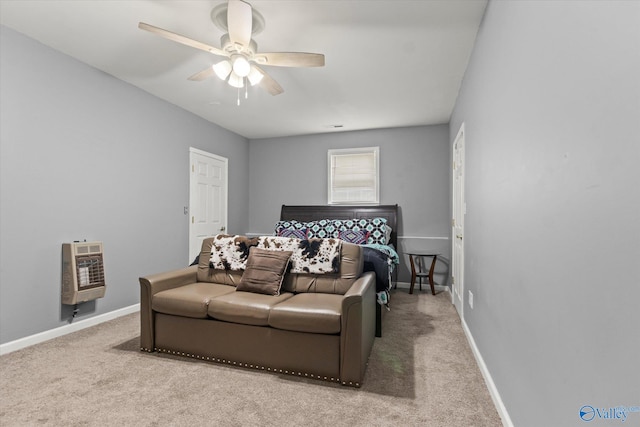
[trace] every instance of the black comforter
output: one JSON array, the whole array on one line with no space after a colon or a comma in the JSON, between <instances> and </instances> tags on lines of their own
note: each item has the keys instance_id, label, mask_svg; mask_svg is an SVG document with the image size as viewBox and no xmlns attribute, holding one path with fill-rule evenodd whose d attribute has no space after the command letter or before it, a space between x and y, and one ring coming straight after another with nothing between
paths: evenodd
<instances>
[{"instance_id":1,"label":"black comforter","mask_svg":"<svg viewBox=\"0 0 640 427\"><path fill-rule=\"evenodd\" d=\"M364 265L364 271L373 271L376 275L376 292L381 292L390 289L389 276L389 269L388 256L385 254L375 249L367 247L363 247Z\"/></svg>"}]
</instances>

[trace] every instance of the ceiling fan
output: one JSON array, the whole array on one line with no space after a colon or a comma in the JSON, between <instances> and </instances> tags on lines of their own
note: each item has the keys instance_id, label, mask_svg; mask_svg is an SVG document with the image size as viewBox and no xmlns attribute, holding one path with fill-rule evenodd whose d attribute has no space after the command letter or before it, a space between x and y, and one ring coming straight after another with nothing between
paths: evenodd
<instances>
[{"instance_id":1,"label":"ceiling fan","mask_svg":"<svg viewBox=\"0 0 640 427\"><path fill-rule=\"evenodd\" d=\"M276 52L266 53L258 52L256 43L251 36L261 31L264 27L264 19L258 11L252 8L250 4L240 0L229 0L228 2L217 6L211 11L211 17L215 24L227 33L221 37L221 48L214 47L207 44L173 32L142 22L137 26L141 29L148 31L173 41L212 53L225 59L189 77L193 81L201 81L215 74L230 85L239 89L248 85L259 85L272 95L278 95L284 91L282 87L259 66L302 67L319 67L324 66L324 54L297 52Z\"/></svg>"}]
</instances>

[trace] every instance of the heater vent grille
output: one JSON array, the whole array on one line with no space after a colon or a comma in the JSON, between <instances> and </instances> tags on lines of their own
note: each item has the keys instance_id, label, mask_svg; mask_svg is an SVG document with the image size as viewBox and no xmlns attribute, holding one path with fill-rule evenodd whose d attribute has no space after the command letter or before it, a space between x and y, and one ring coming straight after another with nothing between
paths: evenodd
<instances>
[{"instance_id":1,"label":"heater vent grille","mask_svg":"<svg viewBox=\"0 0 640 427\"><path fill-rule=\"evenodd\" d=\"M103 258L101 253L97 255L85 256L76 256L76 273L78 286L80 290L92 288L105 285Z\"/></svg>"},{"instance_id":2,"label":"heater vent grille","mask_svg":"<svg viewBox=\"0 0 640 427\"><path fill-rule=\"evenodd\" d=\"M102 242L75 242L63 244L62 293L62 304L76 304L103 297L106 289Z\"/></svg>"}]
</instances>

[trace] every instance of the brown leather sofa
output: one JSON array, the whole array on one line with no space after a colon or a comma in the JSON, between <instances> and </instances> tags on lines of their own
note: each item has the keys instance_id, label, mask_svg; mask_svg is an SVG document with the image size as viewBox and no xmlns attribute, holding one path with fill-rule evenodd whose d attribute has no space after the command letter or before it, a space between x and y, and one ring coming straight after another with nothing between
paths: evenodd
<instances>
[{"instance_id":1,"label":"brown leather sofa","mask_svg":"<svg viewBox=\"0 0 640 427\"><path fill-rule=\"evenodd\" d=\"M363 273L362 247L344 242L341 247L339 272L334 274L285 274L280 295L276 296L235 290L242 277L242 271L215 270L209 267L213 237L203 241L199 265L140 278L141 292L141 351L154 351L254 369L336 382L358 388L362 382L375 334L375 275L371 272Z\"/></svg>"}]
</instances>

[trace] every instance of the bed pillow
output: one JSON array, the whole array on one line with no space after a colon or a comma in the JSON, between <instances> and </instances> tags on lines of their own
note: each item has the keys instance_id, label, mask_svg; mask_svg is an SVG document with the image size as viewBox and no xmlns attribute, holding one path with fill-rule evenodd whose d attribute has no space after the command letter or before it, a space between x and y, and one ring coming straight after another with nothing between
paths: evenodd
<instances>
[{"instance_id":1,"label":"bed pillow","mask_svg":"<svg viewBox=\"0 0 640 427\"><path fill-rule=\"evenodd\" d=\"M367 241L368 244L378 244L383 245L387 244L386 233L386 224L387 220L384 218L377 218L367 218L343 220L334 220L334 222L340 231L350 230L355 231L361 230L370 232Z\"/></svg>"},{"instance_id":2,"label":"bed pillow","mask_svg":"<svg viewBox=\"0 0 640 427\"><path fill-rule=\"evenodd\" d=\"M391 241L392 228L386 224L385 225L385 245L389 245Z\"/></svg>"},{"instance_id":3,"label":"bed pillow","mask_svg":"<svg viewBox=\"0 0 640 427\"><path fill-rule=\"evenodd\" d=\"M251 247L247 261L246 268L236 289L238 291L242 291L258 293L275 296L280 295L280 291L285 273L287 269L292 252L290 251L277 251L262 249L255 247Z\"/></svg>"},{"instance_id":4,"label":"bed pillow","mask_svg":"<svg viewBox=\"0 0 640 427\"><path fill-rule=\"evenodd\" d=\"M284 228L280 230L279 230L277 234L278 236L283 237L287 237L301 239L306 239L307 237L307 229L305 228L300 229L290 228Z\"/></svg>"},{"instance_id":5,"label":"bed pillow","mask_svg":"<svg viewBox=\"0 0 640 427\"><path fill-rule=\"evenodd\" d=\"M274 236L278 236L281 231L285 229L308 229L309 228L307 223L296 221L298 220L281 220L276 222Z\"/></svg>"},{"instance_id":6,"label":"bed pillow","mask_svg":"<svg viewBox=\"0 0 640 427\"><path fill-rule=\"evenodd\" d=\"M320 238L324 239L333 238L337 238L339 231L335 224L334 220L328 219L322 219L320 220L307 222L306 224L308 227L307 238Z\"/></svg>"},{"instance_id":7,"label":"bed pillow","mask_svg":"<svg viewBox=\"0 0 640 427\"><path fill-rule=\"evenodd\" d=\"M366 244L369 236L369 232L365 230L344 230L339 232L339 239L351 243L361 245Z\"/></svg>"}]
</instances>

